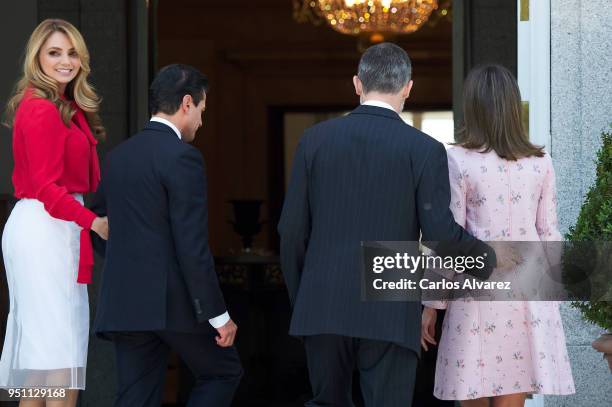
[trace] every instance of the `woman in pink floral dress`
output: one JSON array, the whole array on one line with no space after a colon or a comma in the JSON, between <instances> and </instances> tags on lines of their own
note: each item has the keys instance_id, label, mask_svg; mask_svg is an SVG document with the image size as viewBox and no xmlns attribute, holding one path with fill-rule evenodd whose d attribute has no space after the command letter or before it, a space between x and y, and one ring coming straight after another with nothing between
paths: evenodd
<instances>
[{"instance_id":1,"label":"woman in pink floral dress","mask_svg":"<svg viewBox=\"0 0 612 407\"><path fill-rule=\"evenodd\" d=\"M464 99L465 128L458 134L457 144L448 150L449 175L451 188L451 207L456 221L477 238L487 241L562 241L557 225L555 179L551 158L541 148L530 143L521 125L520 94L516 81L508 70L500 66L488 65L472 71L465 82ZM564 395L575 392L562 323L557 302L531 301L475 301L468 298L449 302L424 302L422 340L423 347L427 350L427 343L434 344L436 309L446 309L438 353L434 394L438 399L461 400L461 406L523 406L528 393Z\"/></svg>"}]
</instances>

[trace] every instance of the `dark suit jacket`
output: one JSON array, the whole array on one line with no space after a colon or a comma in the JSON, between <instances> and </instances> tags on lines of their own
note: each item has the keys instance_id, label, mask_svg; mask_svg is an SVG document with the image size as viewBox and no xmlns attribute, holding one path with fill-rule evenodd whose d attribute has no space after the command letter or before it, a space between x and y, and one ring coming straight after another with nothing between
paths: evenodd
<instances>
[{"instance_id":1,"label":"dark suit jacket","mask_svg":"<svg viewBox=\"0 0 612 407\"><path fill-rule=\"evenodd\" d=\"M381 340L397 343L419 352L421 304L417 302L365 302L361 300L360 241L418 241L422 232L422 241L466 241L469 254L480 255L486 250L489 257L487 267L488 273L496 262L494 252L457 225L449 208L450 194L446 152L442 144L403 122L397 113L385 108L362 105L347 116L327 121L306 130L297 148L279 227L281 239L281 264L293 309L290 333L297 336L321 334L332 334Z\"/></svg>"},{"instance_id":2,"label":"dark suit jacket","mask_svg":"<svg viewBox=\"0 0 612 407\"><path fill-rule=\"evenodd\" d=\"M99 189L95 196L92 208L99 215L108 215L110 232L105 255L106 259L103 272L94 328L97 333L117 331L142 331L165 330L188 332L211 328L207 321L226 311L208 244L206 179L202 156L197 149L181 141L171 128L162 123L150 122L142 131L121 144L107 155Z\"/></svg>"}]
</instances>

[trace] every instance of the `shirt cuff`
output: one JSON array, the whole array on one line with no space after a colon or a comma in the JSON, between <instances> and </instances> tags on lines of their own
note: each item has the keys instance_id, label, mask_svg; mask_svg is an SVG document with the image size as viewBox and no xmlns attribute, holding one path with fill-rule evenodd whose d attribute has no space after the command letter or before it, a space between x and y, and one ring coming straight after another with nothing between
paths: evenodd
<instances>
[{"instance_id":1,"label":"shirt cuff","mask_svg":"<svg viewBox=\"0 0 612 407\"><path fill-rule=\"evenodd\" d=\"M218 316L211 319L209 319L209 323L213 326L212 327L216 329L221 327L225 325L230 319L228 312L226 310L226 312Z\"/></svg>"}]
</instances>

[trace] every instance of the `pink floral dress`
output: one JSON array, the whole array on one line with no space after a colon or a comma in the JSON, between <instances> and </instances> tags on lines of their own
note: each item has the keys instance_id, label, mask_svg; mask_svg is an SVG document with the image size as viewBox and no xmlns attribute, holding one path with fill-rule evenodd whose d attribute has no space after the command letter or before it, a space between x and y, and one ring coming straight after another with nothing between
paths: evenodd
<instances>
[{"instance_id":1,"label":"pink floral dress","mask_svg":"<svg viewBox=\"0 0 612 407\"><path fill-rule=\"evenodd\" d=\"M446 310L438 353L434 394L438 399L461 400L523 392L562 395L576 393L565 343L565 337L557 302L531 301L477 301L463 299L449 302L435 301L423 303L427 306ZM555 177L550 156L523 158L513 162L502 159L494 152L482 153L453 145L447 152L452 199L451 208L456 221L474 236L485 241L562 241L557 225Z\"/></svg>"}]
</instances>

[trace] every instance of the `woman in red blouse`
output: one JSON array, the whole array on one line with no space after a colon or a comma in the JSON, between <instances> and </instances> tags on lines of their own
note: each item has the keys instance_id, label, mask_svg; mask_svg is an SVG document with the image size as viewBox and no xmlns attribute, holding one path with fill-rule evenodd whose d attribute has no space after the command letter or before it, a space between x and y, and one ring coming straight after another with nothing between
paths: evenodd
<instances>
[{"instance_id":1,"label":"woman in red blouse","mask_svg":"<svg viewBox=\"0 0 612 407\"><path fill-rule=\"evenodd\" d=\"M89 327L89 310L86 284L91 282L93 255L89 231L92 230L106 240L108 232L107 218L100 218L83 206L82 194L96 190L100 175L96 149L97 139L105 136L98 114L99 98L87 81L90 70L88 52L82 36L74 26L64 20L44 20L32 33L26 49L23 74L7 107L7 124L13 128L13 150L15 165L13 176L15 196L20 199L11 213L2 238L2 247L10 294L10 306L5 341L0 362L0 388L60 388L62 393L42 394L50 396L67 395L63 403L54 405L75 406L78 392L74 389L84 389ZM46 402L23 399L20 406L43 406Z\"/></svg>"}]
</instances>

